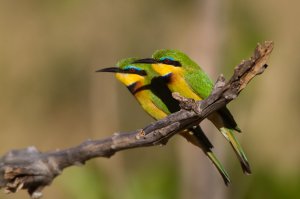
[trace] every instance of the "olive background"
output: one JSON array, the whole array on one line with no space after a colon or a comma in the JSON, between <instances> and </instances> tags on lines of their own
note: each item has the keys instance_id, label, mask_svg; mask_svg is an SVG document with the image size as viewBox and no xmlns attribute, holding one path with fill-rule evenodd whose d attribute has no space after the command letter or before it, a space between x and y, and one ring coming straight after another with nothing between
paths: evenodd
<instances>
[{"instance_id":1,"label":"olive background","mask_svg":"<svg viewBox=\"0 0 300 199\"><path fill-rule=\"evenodd\" d=\"M198 62L214 81L222 73L229 79L234 68L241 60L249 58L258 42L269 40L275 41L275 47L269 61L269 66L263 75L255 78L246 88L239 97L228 105L244 133L237 135L242 144L252 166L253 174L245 177L230 146L209 122L204 121L202 125L215 146L215 152L222 161L231 177L232 183L227 188L218 173L201 151L178 136L173 137L166 146L149 147L119 152L109 159L102 158L91 160L85 166L68 168L48 187L43 191L44 198L69 199L100 199L135 199L231 198L235 199L266 198L300 198L300 172L299 144L300 114L300 94L297 80L300 76L300 58L298 54L300 50L299 1L291 0L285 2L266 0L221 1L201 0L129 1L107 0L21 1L1 0L0 6L0 153L4 155L7 151L34 145L41 151L47 151L75 146L87 139L100 139L111 135L115 132L129 131L141 128L153 121L140 107L124 86L116 80L112 74L94 73L97 69L114 66L118 60L128 57L149 57L155 50L163 48L179 49L185 52ZM0 192L0 198L29 198L24 190L14 194L7 195Z\"/></svg>"}]
</instances>

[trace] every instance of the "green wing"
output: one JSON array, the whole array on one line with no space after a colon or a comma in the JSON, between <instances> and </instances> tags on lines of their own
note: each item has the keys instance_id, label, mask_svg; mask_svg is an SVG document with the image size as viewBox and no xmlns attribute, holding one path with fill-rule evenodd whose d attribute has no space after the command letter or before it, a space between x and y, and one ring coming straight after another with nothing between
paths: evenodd
<instances>
[{"instance_id":1,"label":"green wing","mask_svg":"<svg viewBox=\"0 0 300 199\"><path fill-rule=\"evenodd\" d=\"M192 90L199 96L203 99L207 98L210 94L213 88L213 83L206 73L201 70L199 66L199 70L188 70L184 73L186 73L184 76L185 80L189 85Z\"/></svg>"},{"instance_id":2,"label":"green wing","mask_svg":"<svg viewBox=\"0 0 300 199\"><path fill-rule=\"evenodd\" d=\"M169 111L167 106L160 98L153 94L151 94L151 100L154 105L159 109L168 115L170 114L170 111Z\"/></svg>"}]
</instances>

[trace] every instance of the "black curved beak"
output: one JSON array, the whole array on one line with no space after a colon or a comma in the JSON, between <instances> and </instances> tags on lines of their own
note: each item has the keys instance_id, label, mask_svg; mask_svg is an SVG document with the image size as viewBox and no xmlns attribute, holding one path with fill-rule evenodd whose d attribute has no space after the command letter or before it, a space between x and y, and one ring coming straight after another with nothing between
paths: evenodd
<instances>
[{"instance_id":1,"label":"black curved beak","mask_svg":"<svg viewBox=\"0 0 300 199\"><path fill-rule=\"evenodd\" d=\"M107 67L109 68L105 68L94 71L97 72L107 72L118 73L119 71L119 73L124 71L118 67Z\"/></svg>"},{"instance_id":2,"label":"black curved beak","mask_svg":"<svg viewBox=\"0 0 300 199\"><path fill-rule=\"evenodd\" d=\"M151 64L158 63L160 62L153 58L143 58L145 59L140 59L136 60L133 62L131 63L138 63Z\"/></svg>"}]
</instances>

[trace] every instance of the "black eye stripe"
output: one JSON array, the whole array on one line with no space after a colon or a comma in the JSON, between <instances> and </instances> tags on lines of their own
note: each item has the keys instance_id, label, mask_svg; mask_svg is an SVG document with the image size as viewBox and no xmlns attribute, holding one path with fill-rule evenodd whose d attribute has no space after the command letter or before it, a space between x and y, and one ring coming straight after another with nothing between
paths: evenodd
<instances>
[{"instance_id":1,"label":"black eye stripe","mask_svg":"<svg viewBox=\"0 0 300 199\"><path fill-rule=\"evenodd\" d=\"M139 73L138 74L142 76L146 76L147 75L146 71L142 70L137 72Z\"/></svg>"},{"instance_id":2,"label":"black eye stripe","mask_svg":"<svg viewBox=\"0 0 300 199\"><path fill-rule=\"evenodd\" d=\"M143 76L146 76L147 74L145 70L137 70L133 68L129 68L131 69L122 70L124 71L121 73L130 74L135 74Z\"/></svg>"},{"instance_id":3,"label":"black eye stripe","mask_svg":"<svg viewBox=\"0 0 300 199\"><path fill-rule=\"evenodd\" d=\"M178 66L178 67L182 66L180 62L178 61L173 60L169 59L162 59L164 60L160 60L159 63L162 63L168 65Z\"/></svg>"}]
</instances>

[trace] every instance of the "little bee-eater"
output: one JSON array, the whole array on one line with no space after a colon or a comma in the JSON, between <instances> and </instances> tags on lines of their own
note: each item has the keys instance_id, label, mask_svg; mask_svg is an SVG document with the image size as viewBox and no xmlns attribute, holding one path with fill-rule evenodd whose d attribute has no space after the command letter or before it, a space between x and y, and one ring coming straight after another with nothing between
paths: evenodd
<instances>
[{"instance_id":1,"label":"little bee-eater","mask_svg":"<svg viewBox=\"0 0 300 199\"><path fill-rule=\"evenodd\" d=\"M165 82L165 78L161 77L152 69L151 65L147 64L132 64L139 59L132 58L128 58L122 60L117 63L117 67L113 67L101 69L96 72L112 72L116 74L116 78L126 86L134 97L135 97L145 111L152 117L157 120L161 119L165 117L169 114L180 110L179 103L172 97L171 92L167 86ZM215 166L221 175L226 185L230 183L230 180L228 175L222 164L221 164L212 151L213 146L200 127L199 125L195 127L181 132L179 133L188 140L188 141L202 149Z\"/></svg>"},{"instance_id":2,"label":"little bee-eater","mask_svg":"<svg viewBox=\"0 0 300 199\"><path fill-rule=\"evenodd\" d=\"M147 58L134 61L133 63L139 63L150 64L155 71L162 77L166 79L167 87L173 92L177 92L181 95L185 97L190 98L197 100L201 100L207 98L211 93L213 88L213 84L211 80L205 72L201 69L199 65L182 52L177 50L170 50L162 49L164 50L159 50L154 53L151 58ZM250 174L251 172L250 166L245 154L241 146L238 141L235 137L233 133L234 130L241 132L237 125L232 115L229 110L225 106L217 111L208 116L208 118L219 130L230 143L234 150L237 156L240 161L242 169L245 174Z\"/></svg>"}]
</instances>

